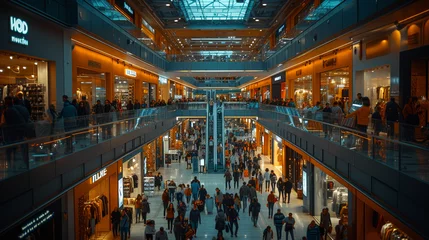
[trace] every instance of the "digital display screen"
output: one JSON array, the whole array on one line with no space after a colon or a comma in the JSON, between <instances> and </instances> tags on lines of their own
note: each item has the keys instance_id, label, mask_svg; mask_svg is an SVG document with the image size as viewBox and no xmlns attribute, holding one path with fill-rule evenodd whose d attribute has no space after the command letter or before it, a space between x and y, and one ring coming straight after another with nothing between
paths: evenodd
<instances>
[{"instance_id":1,"label":"digital display screen","mask_svg":"<svg viewBox=\"0 0 429 240\"><path fill-rule=\"evenodd\" d=\"M307 174L304 170L303 173L303 180L302 178L303 182L302 180L303 184L303 195L306 196L307 196Z\"/></svg>"}]
</instances>

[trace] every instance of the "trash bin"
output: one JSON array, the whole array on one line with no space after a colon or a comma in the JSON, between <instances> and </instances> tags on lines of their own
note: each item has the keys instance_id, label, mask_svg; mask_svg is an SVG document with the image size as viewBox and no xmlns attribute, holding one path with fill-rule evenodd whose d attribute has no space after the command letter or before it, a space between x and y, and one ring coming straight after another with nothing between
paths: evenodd
<instances>
[{"instance_id":1,"label":"trash bin","mask_svg":"<svg viewBox=\"0 0 429 240\"><path fill-rule=\"evenodd\" d=\"M213 197L211 197L205 200L205 204L207 209L207 213L209 214L213 214L214 202L214 201Z\"/></svg>"}]
</instances>

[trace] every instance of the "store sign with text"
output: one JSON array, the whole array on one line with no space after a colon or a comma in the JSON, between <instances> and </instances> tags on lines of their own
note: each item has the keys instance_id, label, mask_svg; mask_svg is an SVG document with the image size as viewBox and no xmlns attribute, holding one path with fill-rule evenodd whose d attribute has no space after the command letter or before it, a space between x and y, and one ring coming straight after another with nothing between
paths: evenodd
<instances>
[{"instance_id":1,"label":"store sign with text","mask_svg":"<svg viewBox=\"0 0 429 240\"><path fill-rule=\"evenodd\" d=\"M91 177L91 184L94 183L102 178L107 175L107 169L105 168L95 174Z\"/></svg>"},{"instance_id":2,"label":"store sign with text","mask_svg":"<svg viewBox=\"0 0 429 240\"><path fill-rule=\"evenodd\" d=\"M137 75L136 71L129 69L125 69L125 75L133 77L137 77Z\"/></svg>"},{"instance_id":3,"label":"store sign with text","mask_svg":"<svg viewBox=\"0 0 429 240\"><path fill-rule=\"evenodd\" d=\"M24 224L21 228L21 234L17 237L20 239L27 239L27 238L30 234L38 229L44 224L48 222L49 220L53 218L54 214L55 213L48 210L44 211L38 215L34 216L31 220Z\"/></svg>"},{"instance_id":4,"label":"store sign with text","mask_svg":"<svg viewBox=\"0 0 429 240\"><path fill-rule=\"evenodd\" d=\"M277 83L284 82L285 80L286 75L285 72L282 72L276 75L272 76L272 83Z\"/></svg>"},{"instance_id":5,"label":"store sign with text","mask_svg":"<svg viewBox=\"0 0 429 240\"><path fill-rule=\"evenodd\" d=\"M115 0L115 4L119 9L133 19L134 17L134 9L124 0Z\"/></svg>"},{"instance_id":6,"label":"store sign with text","mask_svg":"<svg viewBox=\"0 0 429 240\"><path fill-rule=\"evenodd\" d=\"M16 17L14 16L10 16L10 20L9 24L10 28L9 27L10 33L10 41L17 44L26 46L30 45L29 44L28 38L27 40L26 37L29 31L29 27L28 23L24 20Z\"/></svg>"}]
</instances>

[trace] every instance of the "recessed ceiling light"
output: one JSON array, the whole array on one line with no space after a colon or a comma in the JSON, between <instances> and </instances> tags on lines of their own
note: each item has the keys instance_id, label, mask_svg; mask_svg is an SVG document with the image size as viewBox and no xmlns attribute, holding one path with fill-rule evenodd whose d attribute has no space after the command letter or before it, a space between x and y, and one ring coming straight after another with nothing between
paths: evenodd
<instances>
[{"instance_id":1,"label":"recessed ceiling light","mask_svg":"<svg viewBox=\"0 0 429 240\"><path fill-rule=\"evenodd\" d=\"M174 22L178 22L180 20L176 19L175 18Z\"/></svg>"},{"instance_id":2,"label":"recessed ceiling light","mask_svg":"<svg viewBox=\"0 0 429 240\"><path fill-rule=\"evenodd\" d=\"M6 67L9 69L12 67L8 66Z\"/></svg>"},{"instance_id":3,"label":"recessed ceiling light","mask_svg":"<svg viewBox=\"0 0 429 240\"><path fill-rule=\"evenodd\" d=\"M3 72L3 69L0 69L0 72Z\"/></svg>"},{"instance_id":4,"label":"recessed ceiling light","mask_svg":"<svg viewBox=\"0 0 429 240\"><path fill-rule=\"evenodd\" d=\"M13 58L13 56L10 56L11 61Z\"/></svg>"},{"instance_id":5,"label":"recessed ceiling light","mask_svg":"<svg viewBox=\"0 0 429 240\"><path fill-rule=\"evenodd\" d=\"M259 22L259 19L255 19L256 22Z\"/></svg>"},{"instance_id":6,"label":"recessed ceiling light","mask_svg":"<svg viewBox=\"0 0 429 240\"><path fill-rule=\"evenodd\" d=\"M36 75L31 75L32 78L36 77L34 76Z\"/></svg>"},{"instance_id":7,"label":"recessed ceiling light","mask_svg":"<svg viewBox=\"0 0 429 240\"><path fill-rule=\"evenodd\" d=\"M267 3L263 3L262 6L267 6Z\"/></svg>"},{"instance_id":8,"label":"recessed ceiling light","mask_svg":"<svg viewBox=\"0 0 429 240\"><path fill-rule=\"evenodd\" d=\"M23 66L23 69L26 69L26 66Z\"/></svg>"},{"instance_id":9,"label":"recessed ceiling light","mask_svg":"<svg viewBox=\"0 0 429 240\"><path fill-rule=\"evenodd\" d=\"M38 63L36 62L33 64L38 65Z\"/></svg>"},{"instance_id":10,"label":"recessed ceiling light","mask_svg":"<svg viewBox=\"0 0 429 240\"><path fill-rule=\"evenodd\" d=\"M165 5L168 7L170 7L170 4L168 3Z\"/></svg>"}]
</instances>

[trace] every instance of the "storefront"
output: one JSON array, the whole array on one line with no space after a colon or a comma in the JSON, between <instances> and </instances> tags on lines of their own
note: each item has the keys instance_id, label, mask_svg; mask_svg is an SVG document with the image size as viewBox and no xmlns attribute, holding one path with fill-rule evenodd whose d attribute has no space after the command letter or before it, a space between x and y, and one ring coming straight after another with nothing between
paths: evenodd
<instances>
[{"instance_id":1,"label":"storefront","mask_svg":"<svg viewBox=\"0 0 429 240\"><path fill-rule=\"evenodd\" d=\"M76 239L90 239L96 237L104 237L111 233L110 214L115 207L121 207L121 203L123 200L121 178L119 178L122 165L116 162L106 167L97 171L86 180L74 188L74 209L75 233Z\"/></svg>"},{"instance_id":2,"label":"storefront","mask_svg":"<svg viewBox=\"0 0 429 240\"><path fill-rule=\"evenodd\" d=\"M119 103L117 107L127 111L127 104L131 101L134 105L136 101L142 106L144 102L148 105L150 100L156 100L157 92L158 76L151 73L128 64L120 60L105 56L102 54L88 49L76 43L73 49L72 54L73 98L80 101L85 97L92 107L99 99L103 104L105 100L115 100Z\"/></svg>"},{"instance_id":3,"label":"storefront","mask_svg":"<svg viewBox=\"0 0 429 240\"><path fill-rule=\"evenodd\" d=\"M288 80L289 90L289 94L294 100L297 108L302 108L309 105L313 105L313 65L309 66L304 66L294 69L287 71L286 76Z\"/></svg>"},{"instance_id":4,"label":"storefront","mask_svg":"<svg viewBox=\"0 0 429 240\"><path fill-rule=\"evenodd\" d=\"M274 134L272 134L272 142L271 147L272 145L271 156L272 164L281 172L283 176L285 175L284 172L285 168L284 170L284 149L283 142L281 138Z\"/></svg>"},{"instance_id":5,"label":"storefront","mask_svg":"<svg viewBox=\"0 0 429 240\"><path fill-rule=\"evenodd\" d=\"M248 85L246 88L246 92L247 90L250 94L250 98L255 99L261 102L264 100L269 99L270 99L271 95L271 77L262 80L256 83Z\"/></svg>"},{"instance_id":6,"label":"storefront","mask_svg":"<svg viewBox=\"0 0 429 240\"><path fill-rule=\"evenodd\" d=\"M298 198L302 200L302 185L300 189L298 189L298 188L300 181L302 184L303 174L303 164L304 160L302 155L299 154L295 151L289 147L288 148L285 144L285 167L284 174L286 178L290 180L293 184L293 188L298 194Z\"/></svg>"},{"instance_id":7,"label":"storefront","mask_svg":"<svg viewBox=\"0 0 429 240\"><path fill-rule=\"evenodd\" d=\"M123 194L124 200L130 198L136 198L139 193L140 195L143 191L143 177L144 169L142 166L142 157L143 159L142 153L143 149L140 148L123 158L122 161L123 170L122 172Z\"/></svg>"},{"instance_id":8,"label":"storefront","mask_svg":"<svg viewBox=\"0 0 429 240\"><path fill-rule=\"evenodd\" d=\"M281 99L285 100L286 96L286 72L282 72L280 73L275 75L271 77L271 82L272 86L271 87L272 95L272 99Z\"/></svg>"},{"instance_id":9,"label":"storefront","mask_svg":"<svg viewBox=\"0 0 429 240\"><path fill-rule=\"evenodd\" d=\"M23 220L19 223L15 227L0 235L0 239L40 239L47 240L64 239L68 237L62 232L63 220L64 220L63 213L66 211L62 209L62 203L66 203L65 194L63 196L49 204L41 210L35 213Z\"/></svg>"},{"instance_id":10,"label":"storefront","mask_svg":"<svg viewBox=\"0 0 429 240\"><path fill-rule=\"evenodd\" d=\"M39 16L35 16L14 6L9 6L5 4L0 11L0 28L3 34L0 38L0 44L1 48L0 55L0 96L2 100L7 96L17 97L21 95L23 99L28 100L26 106L31 114L31 118L36 121L44 119L44 114L49 104L62 106L62 101L56 102L63 94L68 94L66 85L71 82L71 78L65 74L65 66L64 61L68 61L66 56L64 56L64 49L70 48L70 39L64 39L64 30L59 26ZM49 45L49 51L45 50Z\"/></svg>"}]
</instances>

